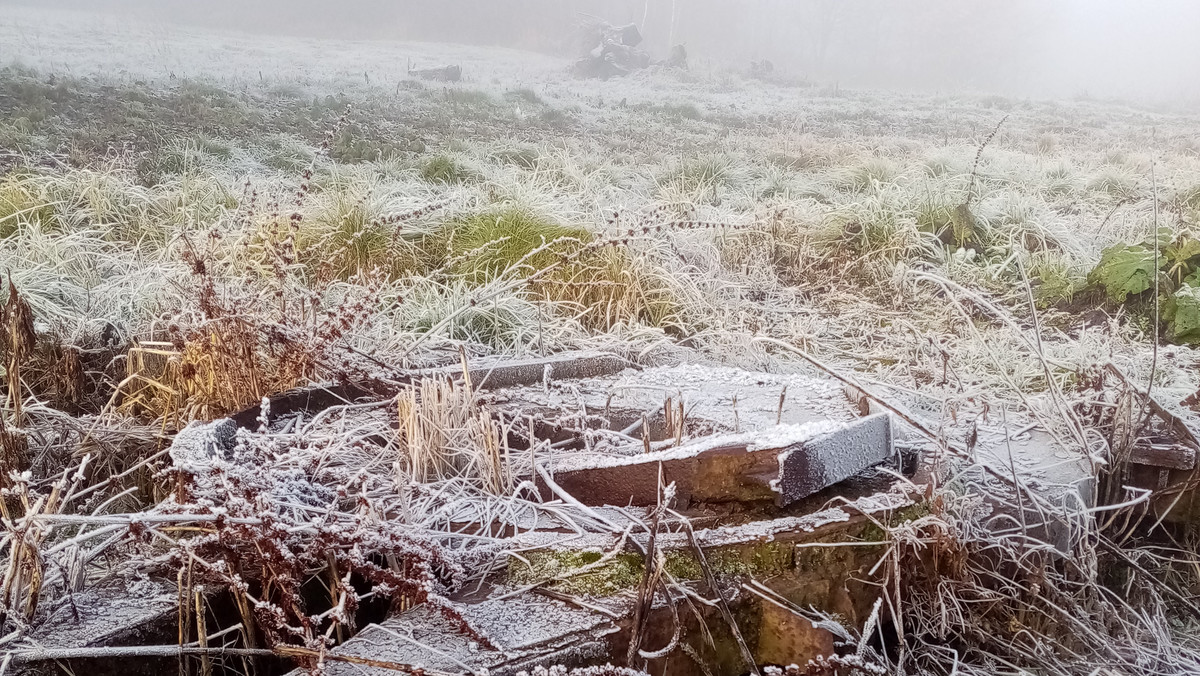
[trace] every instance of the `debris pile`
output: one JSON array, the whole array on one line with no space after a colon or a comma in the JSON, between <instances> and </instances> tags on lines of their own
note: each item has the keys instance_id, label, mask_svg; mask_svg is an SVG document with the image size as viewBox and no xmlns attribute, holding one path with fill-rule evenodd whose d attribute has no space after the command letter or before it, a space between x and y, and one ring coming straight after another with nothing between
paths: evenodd
<instances>
[{"instance_id":1,"label":"debris pile","mask_svg":"<svg viewBox=\"0 0 1200 676\"><path fill-rule=\"evenodd\" d=\"M749 76L754 79L758 79L767 80L773 78L775 71L775 67L772 61L763 59L762 61L753 61L750 65Z\"/></svg>"},{"instance_id":2,"label":"debris pile","mask_svg":"<svg viewBox=\"0 0 1200 676\"><path fill-rule=\"evenodd\" d=\"M1064 461L1062 441L1030 424L1013 431L976 424L969 449L936 443L919 422L842 378L759 373L708 365L643 366L616 354L581 352L529 360L455 364L435 369L382 372L374 382L312 387L285 393L229 418L187 427L161 455L170 459L166 494L154 509L137 513L72 513L85 471L65 474L53 503L32 504L21 518L6 517L28 557L9 560L5 657L11 673L34 673L53 661L77 662L91 673L155 673L182 659L203 672L323 668L323 673L374 676L419 669L425 674L620 673L750 674L767 665L800 665L786 673L887 674L888 658L870 643L901 561L918 568L924 547L940 558L966 546L945 530L947 503L1022 525L1016 536L1038 540L1038 557L1061 562L1078 546L1079 524L1055 518L1061 506L1092 509L1099 499L1092 467L1085 461ZM1128 460L1163 480L1195 468L1194 448L1155 455L1142 450ZM947 451L972 454L976 464L956 479L981 488L936 498ZM84 572L92 561L119 549L119 563L96 581ZM904 591L935 604L914 570ZM19 481L7 494L31 505L29 486Z\"/></svg>"},{"instance_id":3,"label":"debris pile","mask_svg":"<svg viewBox=\"0 0 1200 676\"><path fill-rule=\"evenodd\" d=\"M606 79L626 75L635 70L646 68L652 63L649 54L638 47L642 43L643 38L637 26L633 24L617 27L604 22L597 21L584 26L584 56L577 61L574 67L574 72L577 77Z\"/></svg>"},{"instance_id":4,"label":"debris pile","mask_svg":"<svg viewBox=\"0 0 1200 676\"><path fill-rule=\"evenodd\" d=\"M42 516L46 537L59 522L114 533L139 531L121 576L72 597L44 605L11 658L19 671L52 659L102 659L114 669L130 669L154 659L179 658L216 646L249 659L324 660L327 673L389 673L401 665L422 665L428 672L504 674L620 663L653 672L691 670L699 660L718 673L739 673L760 663L796 663L836 656L832 634L786 608L811 606L861 619L870 611L871 597L853 586L867 559L851 554L819 564L805 544L871 538L873 521L898 517L914 500L880 464L897 468L890 415L861 416L838 383L800 376L778 376L694 365L644 368L611 353L576 353L534 360L475 364L388 375L369 387L341 385L288 392L231 418L188 426L167 450L175 477L174 494L148 513L74 518ZM123 614L103 613L112 584L155 590L130 599ZM47 589L69 583L51 572ZM304 572L323 569L314 588ZM136 542L167 544L165 553Z\"/></svg>"}]
</instances>

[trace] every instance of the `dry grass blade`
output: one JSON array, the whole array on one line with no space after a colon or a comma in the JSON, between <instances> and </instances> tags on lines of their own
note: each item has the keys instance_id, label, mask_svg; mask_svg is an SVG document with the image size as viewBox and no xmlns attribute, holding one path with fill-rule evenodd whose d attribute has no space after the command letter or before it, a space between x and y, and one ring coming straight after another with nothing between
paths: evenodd
<instances>
[{"instance_id":1,"label":"dry grass blade","mask_svg":"<svg viewBox=\"0 0 1200 676\"><path fill-rule=\"evenodd\" d=\"M36 337L33 324L33 313L28 303L18 292L10 276L8 300L0 310L0 349L5 359L7 404L12 412L13 424L18 428L23 425L23 406L22 365L35 349Z\"/></svg>"},{"instance_id":2,"label":"dry grass blade","mask_svg":"<svg viewBox=\"0 0 1200 676\"><path fill-rule=\"evenodd\" d=\"M513 479L508 462L507 436L502 433L500 424L491 413L478 406L470 385L460 385L449 379L426 379L402 392L397 399L398 436L402 450L402 470L413 480L423 483L463 476L480 483L482 488L495 495L507 494L513 488Z\"/></svg>"}]
</instances>

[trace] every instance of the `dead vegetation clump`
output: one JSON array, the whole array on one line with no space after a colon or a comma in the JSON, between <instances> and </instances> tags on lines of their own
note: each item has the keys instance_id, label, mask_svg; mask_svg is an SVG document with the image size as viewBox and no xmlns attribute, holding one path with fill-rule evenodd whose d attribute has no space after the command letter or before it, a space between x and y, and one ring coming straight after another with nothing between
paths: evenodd
<instances>
[{"instance_id":1,"label":"dead vegetation clump","mask_svg":"<svg viewBox=\"0 0 1200 676\"><path fill-rule=\"evenodd\" d=\"M469 378L462 386L443 379L424 379L419 386L407 387L397 398L398 434L402 450L398 469L405 480L425 484L441 480L461 477L478 482L481 489L494 495L506 495L513 489L513 480L506 434L500 421L491 413L478 405Z\"/></svg>"},{"instance_id":2,"label":"dead vegetation clump","mask_svg":"<svg viewBox=\"0 0 1200 676\"><path fill-rule=\"evenodd\" d=\"M192 420L210 420L260 401L262 397L295 387L316 373L312 357L293 330L318 323L291 319L286 302L278 303L278 295L267 288L237 288L211 268L218 264L211 256L193 250L186 241L184 258L192 270L191 289L194 310L173 320L166 328L162 340L138 341L129 351L126 362L127 375L118 387L113 399L126 413L161 420L175 429ZM209 237L214 244L220 238L215 230Z\"/></svg>"},{"instance_id":3,"label":"dead vegetation clump","mask_svg":"<svg viewBox=\"0 0 1200 676\"><path fill-rule=\"evenodd\" d=\"M165 519L175 512L197 513L193 504L217 517L193 536L179 542L163 562L171 569L180 570L181 592L186 599L203 583L232 590L242 621L243 639L248 647L297 645L319 655L333 642L356 632L360 604L369 600L405 607L431 601L460 582L464 571L434 543L414 534L402 523L373 517L365 505L354 505L352 485L323 485L292 469L260 471L280 449L261 438L257 443L239 442L233 450L232 464L217 463L193 479L180 475L176 506L163 505ZM315 581L326 596L325 611L314 613L311 587Z\"/></svg>"},{"instance_id":4,"label":"dead vegetation clump","mask_svg":"<svg viewBox=\"0 0 1200 676\"><path fill-rule=\"evenodd\" d=\"M1050 674L1091 674L1100 659L1116 674L1189 673L1200 667L1200 645L1194 637L1195 617L1175 590L1155 579L1170 568L1181 574L1187 566L1152 555L1150 549L1122 549L1106 541L1089 514L1048 504L1034 505L1036 494L1008 486L984 496L948 490L933 500L930 514L889 532L890 552L879 564L886 580L880 585L891 621L876 628L891 648L883 662L909 673L993 674L1003 670L1028 670ZM1047 540L1046 531L1066 532L1066 550ZM1155 561L1165 567L1151 572L1134 561ZM1124 582L1114 589L1111 575L1121 570ZM998 514L986 501L1000 501Z\"/></svg>"}]
</instances>

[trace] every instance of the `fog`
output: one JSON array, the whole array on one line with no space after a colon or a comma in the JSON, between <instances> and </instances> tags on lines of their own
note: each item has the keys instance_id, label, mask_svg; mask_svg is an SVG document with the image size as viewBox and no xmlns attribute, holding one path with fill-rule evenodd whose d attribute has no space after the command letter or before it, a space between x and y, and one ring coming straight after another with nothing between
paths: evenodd
<instances>
[{"instance_id":1,"label":"fog","mask_svg":"<svg viewBox=\"0 0 1200 676\"><path fill-rule=\"evenodd\" d=\"M947 92L967 90L1026 96L1090 96L1178 102L1200 100L1200 41L1194 36L1200 24L1200 3L1193 0L739 0L299 0L3 0L54 8L81 8L145 20L176 22L226 30L348 39L443 41L504 46L573 56L575 26L586 14L617 23L637 23L643 30L649 51L662 58L673 43L685 45L694 62L717 68L745 68L751 60L767 59L792 78L850 87L873 87Z\"/></svg>"}]
</instances>

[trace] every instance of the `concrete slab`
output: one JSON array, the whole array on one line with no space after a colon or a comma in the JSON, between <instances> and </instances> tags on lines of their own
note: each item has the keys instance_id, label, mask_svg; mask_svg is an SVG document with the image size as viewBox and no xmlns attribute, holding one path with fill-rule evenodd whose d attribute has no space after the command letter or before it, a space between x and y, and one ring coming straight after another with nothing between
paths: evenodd
<instances>
[{"instance_id":1,"label":"concrete slab","mask_svg":"<svg viewBox=\"0 0 1200 676\"><path fill-rule=\"evenodd\" d=\"M339 654L401 664L409 664L440 672L505 676L535 667L552 665L579 666L602 660L608 651L607 637L619 629L608 616L531 593L500 601L490 600L475 604L454 604L451 613L430 604L419 606L379 624L371 625L332 652ZM329 661L324 670L330 676L392 676L395 672L383 668L333 661ZM304 672L298 670L291 673L298 676Z\"/></svg>"},{"instance_id":2,"label":"concrete slab","mask_svg":"<svg viewBox=\"0 0 1200 676\"><path fill-rule=\"evenodd\" d=\"M565 456L553 464L553 480L566 492L586 505L651 505L657 503L659 483L675 483L677 504L771 501L778 506L785 506L893 457L890 416L881 415L846 423L827 421L777 426L764 431L714 436L672 449L632 456L596 457L582 453ZM550 500L555 494L543 484L543 495Z\"/></svg>"}]
</instances>

